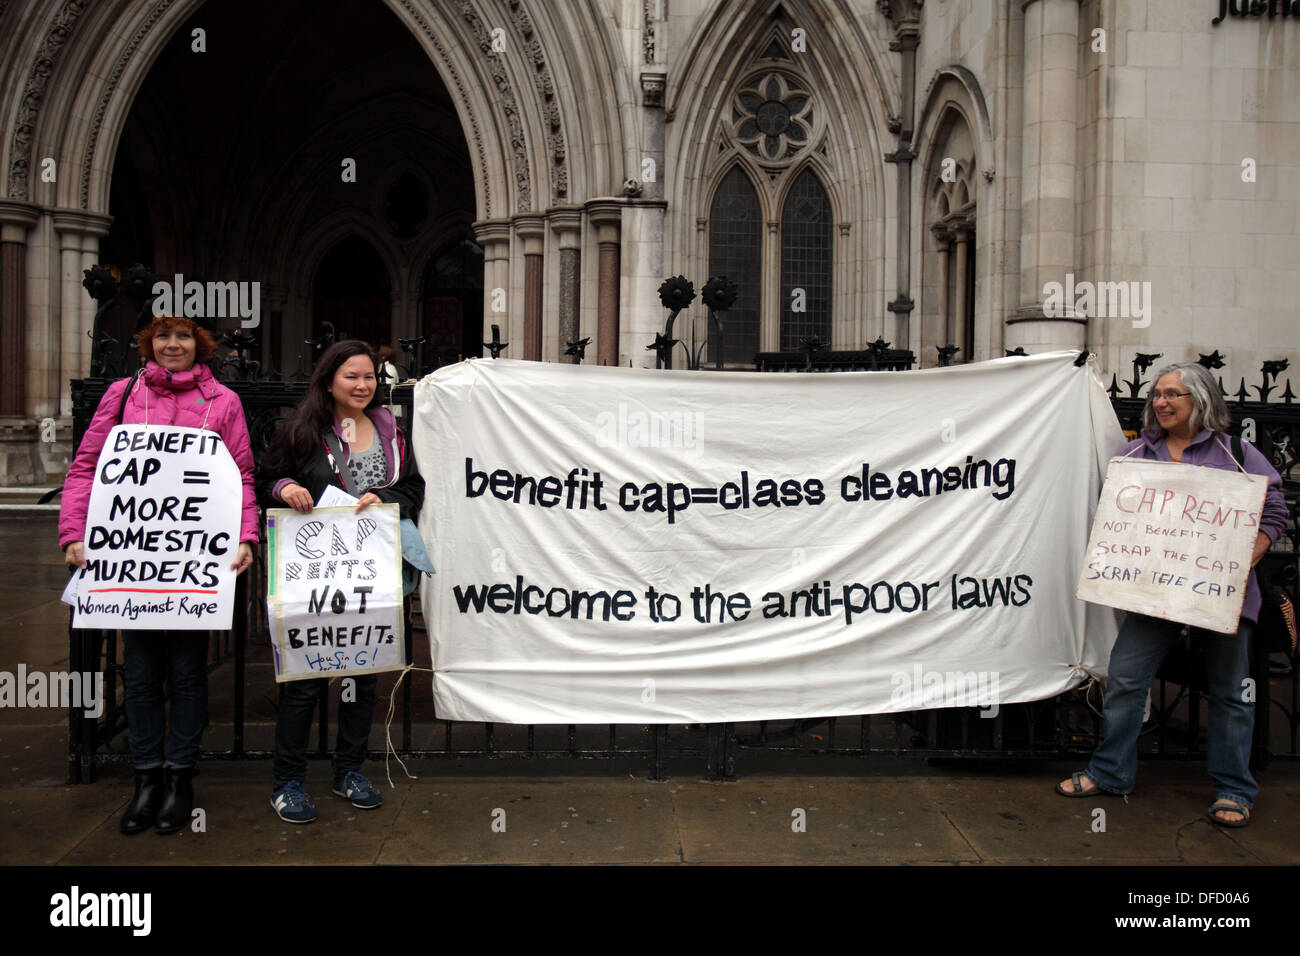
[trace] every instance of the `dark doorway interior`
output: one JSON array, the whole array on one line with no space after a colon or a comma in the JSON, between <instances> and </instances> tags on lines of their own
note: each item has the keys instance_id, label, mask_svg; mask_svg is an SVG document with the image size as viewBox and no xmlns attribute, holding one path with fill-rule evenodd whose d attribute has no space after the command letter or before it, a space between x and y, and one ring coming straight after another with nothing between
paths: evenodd
<instances>
[{"instance_id":1,"label":"dark doorway interior","mask_svg":"<svg viewBox=\"0 0 1300 956\"><path fill-rule=\"evenodd\" d=\"M260 283L262 304L255 351L286 375L311 354L304 341L320 334L322 320L334 323L337 332L397 346L393 335L422 335L419 298L394 299L395 289L421 289L431 251L467 236L476 217L473 169L454 100L416 36L382 0L223 0L199 6L158 55L131 106L117 145L110 201L114 224L101 246L101 260L124 271L137 260L168 280L175 272L202 281ZM439 328L446 350L475 354L477 342ZM322 254L323 235L349 235ZM239 328L237 319L216 322L220 332ZM450 291L454 298L467 288L463 281Z\"/></svg>"},{"instance_id":2,"label":"dark doorway interior","mask_svg":"<svg viewBox=\"0 0 1300 956\"><path fill-rule=\"evenodd\" d=\"M336 341L346 338L361 339L376 347L391 343L392 312L391 283L382 259L369 243L357 236L350 236L337 243L323 259L317 272L313 290L313 338L325 331L325 322L332 324Z\"/></svg>"},{"instance_id":3,"label":"dark doorway interior","mask_svg":"<svg viewBox=\"0 0 1300 956\"><path fill-rule=\"evenodd\" d=\"M483 304L483 249L471 240L463 239L449 245L433 258L426 273L422 301L422 334L428 337L423 354L423 362L428 370L482 354Z\"/></svg>"}]
</instances>

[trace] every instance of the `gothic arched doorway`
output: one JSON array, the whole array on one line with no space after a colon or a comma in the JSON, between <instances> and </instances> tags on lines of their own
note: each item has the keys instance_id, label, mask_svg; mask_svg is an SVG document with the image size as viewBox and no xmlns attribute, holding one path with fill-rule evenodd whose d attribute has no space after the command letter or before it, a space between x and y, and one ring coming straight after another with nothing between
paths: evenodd
<instances>
[{"instance_id":1,"label":"gothic arched doorway","mask_svg":"<svg viewBox=\"0 0 1300 956\"><path fill-rule=\"evenodd\" d=\"M304 341L318 336L326 320L341 334L396 346L396 338L418 335L421 279L430 251L450 236L464 235L475 218L475 170L454 98L416 34L381 0L319 0L310 4L269 5L256 0L225 0L196 7L155 59L122 125L111 197L112 228L103 245L108 261L124 269L138 259L168 280L176 272L205 281L259 283L261 321L250 330L261 358L286 375L311 353ZM239 328L238 318L217 321L222 332Z\"/></svg>"}]
</instances>

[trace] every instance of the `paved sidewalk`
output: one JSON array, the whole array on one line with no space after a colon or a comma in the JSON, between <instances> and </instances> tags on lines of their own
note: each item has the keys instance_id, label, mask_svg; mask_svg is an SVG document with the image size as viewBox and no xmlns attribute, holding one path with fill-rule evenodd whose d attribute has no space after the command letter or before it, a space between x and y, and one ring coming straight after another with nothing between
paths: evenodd
<instances>
[{"instance_id":1,"label":"paved sidewalk","mask_svg":"<svg viewBox=\"0 0 1300 956\"><path fill-rule=\"evenodd\" d=\"M419 779L407 780L393 762L395 788L387 786L382 762L364 768L385 794L384 808L361 812L329 792L327 764L314 760L308 785L319 812L319 821L306 826L282 823L269 806L269 762L206 761L196 782L196 804L204 810L205 832L122 837L116 827L131 790L129 768L115 764L93 785L72 786L39 776L0 788L0 864L600 864L604 863L1069 864L1247 865L1300 863L1300 767L1280 764L1263 776L1263 793L1250 827L1234 830L1218 829L1203 816L1210 792L1203 767L1189 762L1144 765L1142 790L1128 799L1068 800L1053 793L1052 782L1069 771L1064 765L995 771L937 770L915 760L898 775L758 774L722 784L685 776L650 783L629 767L593 773L591 765L565 761L415 761L408 764ZM0 764L12 773L33 760L48 765L60 727L7 729L0 733Z\"/></svg>"},{"instance_id":2,"label":"paved sidewalk","mask_svg":"<svg viewBox=\"0 0 1300 956\"><path fill-rule=\"evenodd\" d=\"M1300 763L1277 762L1261 777L1262 795L1249 828L1221 830L1203 816L1212 795L1203 762L1143 762L1139 791L1126 802L1116 798L1068 800L1053 793L1052 784L1079 766L1004 764L991 768L962 763L940 769L915 758L742 760L738 782L716 783L699 780L703 762L672 768L666 782L646 781L646 764L553 760L427 760L411 762L412 781L393 763L394 790L383 782L384 808L359 811L329 793L328 764L313 760L308 785L321 817L307 827L284 824L270 810L270 761L205 761L196 782L197 805L205 811L205 832L122 837L116 825L131 792L130 769L122 762L107 764L93 785L67 786L66 727L60 711L0 708L0 863L91 865L158 864L832 863L837 864L1300 864ZM0 671L67 668L66 609L57 600L66 575L54 542L53 521L46 516L0 520L0 555L8 574L0 584ZM274 717L268 694L254 690L249 701L249 746L268 746ZM228 705L214 677L208 747L230 740ZM375 783L385 780L382 762L363 768ZM382 747L383 724L377 719L370 745Z\"/></svg>"}]
</instances>

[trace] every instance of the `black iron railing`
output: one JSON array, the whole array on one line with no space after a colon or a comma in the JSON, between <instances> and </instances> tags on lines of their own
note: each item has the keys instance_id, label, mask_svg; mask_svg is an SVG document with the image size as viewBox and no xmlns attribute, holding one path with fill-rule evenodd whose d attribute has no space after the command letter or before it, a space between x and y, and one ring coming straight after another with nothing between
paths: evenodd
<instances>
[{"instance_id":1,"label":"black iron railing","mask_svg":"<svg viewBox=\"0 0 1300 956\"><path fill-rule=\"evenodd\" d=\"M396 748L401 757L619 759L644 761L651 778L663 778L669 761L688 760L712 778L734 777L740 755L851 756L894 754L936 758L1056 759L1087 755L1100 737L1100 696L1095 687L1077 689L1046 701L1002 706L995 717L982 717L976 708L915 711L899 714L681 727L656 725L498 725L438 720L429 697L408 678L400 688ZM1244 385L1228 401L1235 429L1244 427L1283 474L1290 517L1286 535L1261 563L1261 572L1297 597L1297 553L1300 549L1300 475L1297 471L1300 410L1289 387L1277 389L1278 363L1268 364L1253 398ZM252 572L239 578L233 629L212 634L210 668L218 674L230 664L231 737L227 748L204 751L206 759L268 758L271 751L247 746L247 714L250 692L269 696L274 684L250 686L250 663L270 662L265 565L259 550ZM106 709L98 721L72 710L70 718L69 781L90 782L98 762L125 758L107 752L106 743L124 729L116 632L69 630L72 670L105 670ZM1300 697L1292 661L1258 652L1254 667L1257 689L1255 763L1300 756ZM1181 682L1161 680L1153 692L1153 718L1142 739L1144 755L1193 760L1203 755L1201 695L1185 677ZM305 381L266 381L247 365L225 359L213 364L243 404L255 453L265 448L282 416L303 396ZM761 370L788 371L911 367L912 355L877 344L867 351L837 354L817 348L759 357ZM74 445L79 441L111 379L95 378L72 382ZM1149 387L1135 361L1133 381L1111 387L1115 410L1124 427L1135 431L1144 403L1141 390ZM418 600L408 610L407 641L411 661L427 665L427 637ZM393 385L387 403L403 408L402 421L412 421L413 385ZM328 701L322 701L317 756L328 752ZM1180 672L1183 663L1173 660L1164 673ZM381 680L381 700L395 678Z\"/></svg>"}]
</instances>

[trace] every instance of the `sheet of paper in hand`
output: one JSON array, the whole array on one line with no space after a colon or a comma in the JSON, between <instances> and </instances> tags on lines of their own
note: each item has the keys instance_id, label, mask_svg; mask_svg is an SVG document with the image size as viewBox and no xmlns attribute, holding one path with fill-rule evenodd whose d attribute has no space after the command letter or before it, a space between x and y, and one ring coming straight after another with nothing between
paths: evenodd
<instances>
[{"instance_id":1,"label":"sheet of paper in hand","mask_svg":"<svg viewBox=\"0 0 1300 956\"><path fill-rule=\"evenodd\" d=\"M353 508L317 508L307 515L288 509L268 510L268 596L277 682L399 670L407 665L403 628L399 507L395 504L372 505L357 514Z\"/></svg>"},{"instance_id":2,"label":"sheet of paper in hand","mask_svg":"<svg viewBox=\"0 0 1300 956\"><path fill-rule=\"evenodd\" d=\"M77 579L73 626L78 628L223 630L231 626L236 573L232 570L239 544L242 481L240 472L219 434L191 427L129 424L116 426L108 435L98 460L87 513L85 551L88 567Z\"/></svg>"},{"instance_id":3,"label":"sheet of paper in hand","mask_svg":"<svg viewBox=\"0 0 1300 956\"><path fill-rule=\"evenodd\" d=\"M1128 458L1115 458L1110 461L1077 590L1079 599L1225 633L1236 633L1267 485L1264 477L1205 467Z\"/></svg>"}]
</instances>

